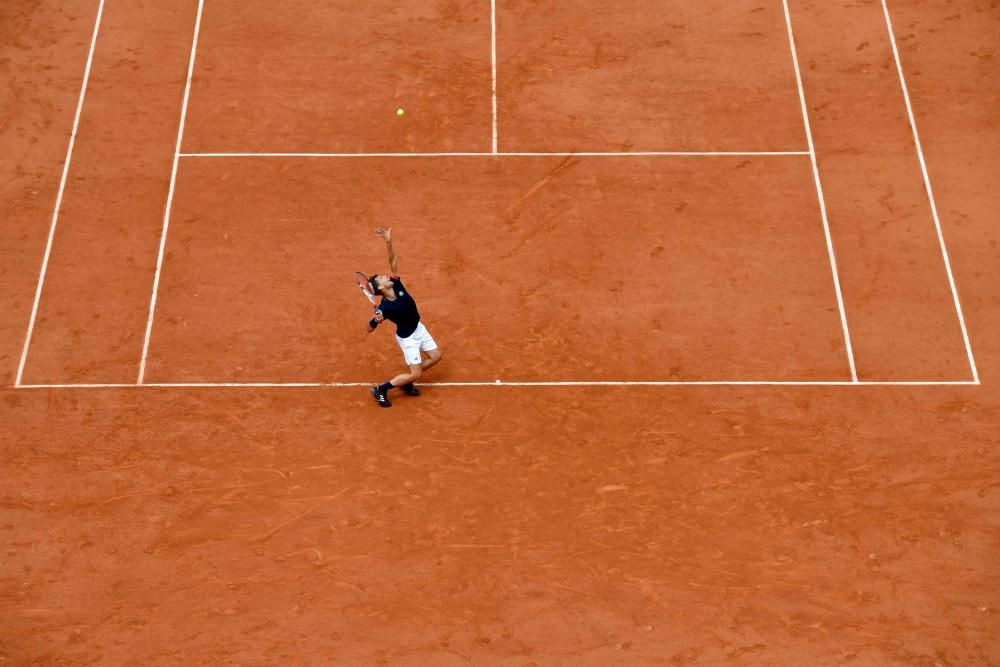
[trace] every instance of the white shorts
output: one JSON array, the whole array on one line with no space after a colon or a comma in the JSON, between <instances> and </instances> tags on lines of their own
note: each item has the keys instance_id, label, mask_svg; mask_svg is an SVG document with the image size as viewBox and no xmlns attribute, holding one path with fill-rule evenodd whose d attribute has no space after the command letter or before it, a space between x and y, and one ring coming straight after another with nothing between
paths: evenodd
<instances>
[{"instance_id":1,"label":"white shorts","mask_svg":"<svg viewBox=\"0 0 1000 667\"><path fill-rule=\"evenodd\" d=\"M397 334L396 339L403 353L405 361L407 365L420 365L422 362L421 351L431 351L437 349L437 344L421 321L412 334L406 338L400 338Z\"/></svg>"}]
</instances>

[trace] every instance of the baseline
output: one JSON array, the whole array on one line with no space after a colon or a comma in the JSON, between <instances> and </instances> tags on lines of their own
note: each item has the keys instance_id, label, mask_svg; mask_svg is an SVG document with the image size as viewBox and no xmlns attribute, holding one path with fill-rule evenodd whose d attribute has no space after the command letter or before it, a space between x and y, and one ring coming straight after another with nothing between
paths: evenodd
<instances>
[{"instance_id":1,"label":"baseline","mask_svg":"<svg viewBox=\"0 0 1000 667\"><path fill-rule=\"evenodd\" d=\"M818 386L843 387L900 386L980 386L980 381L780 381L556 381L510 382L496 380L492 382L444 382L414 383L419 386L432 387L525 387L652 386L793 386L799 387ZM371 387L375 382L336 382L330 383L288 382L214 383L210 382L180 383L161 382L140 384L123 383L113 384L35 384L14 386L15 389L92 389L115 388L326 388Z\"/></svg>"}]
</instances>

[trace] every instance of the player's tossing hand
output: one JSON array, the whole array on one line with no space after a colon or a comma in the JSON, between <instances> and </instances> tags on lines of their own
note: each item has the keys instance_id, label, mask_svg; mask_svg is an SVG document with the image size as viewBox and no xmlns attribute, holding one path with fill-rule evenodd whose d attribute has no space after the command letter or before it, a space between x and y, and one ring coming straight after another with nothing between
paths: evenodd
<instances>
[{"instance_id":1,"label":"player's tossing hand","mask_svg":"<svg viewBox=\"0 0 1000 667\"><path fill-rule=\"evenodd\" d=\"M381 238L387 243L391 242L391 236L392 228L382 228L380 227L376 229L376 235Z\"/></svg>"}]
</instances>

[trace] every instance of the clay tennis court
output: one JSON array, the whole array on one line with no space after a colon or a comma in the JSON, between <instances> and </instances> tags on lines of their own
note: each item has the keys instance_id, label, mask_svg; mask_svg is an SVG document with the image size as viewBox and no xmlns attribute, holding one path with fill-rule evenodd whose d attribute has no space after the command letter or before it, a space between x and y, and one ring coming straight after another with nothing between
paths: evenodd
<instances>
[{"instance_id":1,"label":"clay tennis court","mask_svg":"<svg viewBox=\"0 0 1000 667\"><path fill-rule=\"evenodd\" d=\"M996 217L1000 140L1000 7L991 2L742 0L540 3L517 0L314 2L14 0L2 8L0 57L3 87L0 298L1 535L0 662L12 664L769 665L1000 664L1000 394L1000 303ZM391 225L403 275L446 358L419 381L423 394L380 411L366 391L404 367L390 331L364 332L371 309L352 284L352 273L388 270L374 227Z\"/></svg>"}]
</instances>

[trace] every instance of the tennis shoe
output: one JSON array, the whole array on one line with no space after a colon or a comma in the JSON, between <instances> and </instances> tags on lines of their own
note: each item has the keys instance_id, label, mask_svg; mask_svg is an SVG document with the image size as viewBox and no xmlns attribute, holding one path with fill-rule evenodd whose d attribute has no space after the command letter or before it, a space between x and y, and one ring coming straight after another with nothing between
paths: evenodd
<instances>
[{"instance_id":1,"label":"tennis shoe","mask_svg":"<svg viewBox=\"0 0 1000 667\"><path fill-rule=\"evenodd\" d=\"M406 394L410 396L420 396L421 394L420 390L411 383L403 385L399 388Z\"/></svg>"},{"instance_id":2,"label":"tennis shoe","mask_svg":"<svg viewBox=\"0 0 1000 667\"><path fill-rule=\"evenodd\" d=\"M392 405L385 393L380 392L377 386L370 387L370 393L373 398L380 407L387 408L391 407Z\"/></svg>"}]
</instances>

